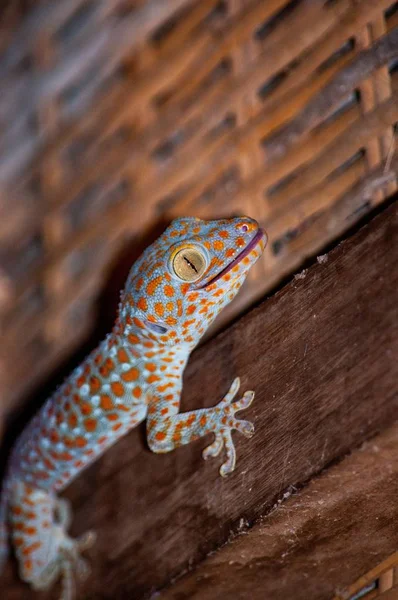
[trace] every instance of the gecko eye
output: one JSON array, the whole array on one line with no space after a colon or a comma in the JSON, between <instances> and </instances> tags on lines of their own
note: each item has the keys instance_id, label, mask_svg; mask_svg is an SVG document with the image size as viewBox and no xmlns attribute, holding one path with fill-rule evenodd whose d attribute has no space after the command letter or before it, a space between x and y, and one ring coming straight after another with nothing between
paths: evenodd
<instances>
[{"instance_id":1,"label":"gecko eye","mask_svg":"<svg viewBox=\"0 0 398 600\"><path fill-rule=\"evenodd\" d=\"M177 252L173 258L172 263L172 267L175 274L184 281L189 282L193 282L199 279L203 274L207 265L206 256L199 248L187 247L189 248L182 249Z\"/></svg>"}]
</instances>

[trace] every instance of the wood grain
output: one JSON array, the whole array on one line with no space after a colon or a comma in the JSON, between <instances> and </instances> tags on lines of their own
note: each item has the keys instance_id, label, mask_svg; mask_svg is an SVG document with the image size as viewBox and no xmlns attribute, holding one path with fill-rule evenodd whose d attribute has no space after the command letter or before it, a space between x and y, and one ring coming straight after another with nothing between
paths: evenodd
<instances>
[{"instance_id":1,"label":"wood grain","mask_svg":"<svg viewBox=\"0 0 398 600\"><path fill-rule=\"evenodd\" d=\"M272 600L347 600L371 583L382 579L374 573L354 587L350 585L392 553L398 545L398 529L395 525L398 517L398 507L395 500L398 490L398 425L395 425L311 482L308 487L274 508L273 512L248 531L242 534L206 560L196 569L159 596L163 600L215 600L221 598ZM377 599L396 600L398 587L376 595ZM397 565L398 559L396 552L394 558ZM379 583L379 593L383 590Z\"/></svg>"},{"instance_id":2,"label":"wood grain","mask_svg":"<svg viewBox=\"0 0 398 600\"><path fill-rule=\"evenodd\" d=\"M398 205L396 201L351 238L340 244L319 262L300 274L280 291L195 353L186 372L183 409L214 405L226 391L235 376L240 375L243 390L254 388L257 400L245 416L255 422L256 434L251 441L236 437L238 456L237 471L225 481L218 476L218 461L203 463L199 452L209 441L200 441L168 455L157 456L150 453L144 444L144 427L131 432L70 487L67 494L77 511L72 533L77 534L93 526L99 533L99 542L91 556L94 573L85 589L84 598L144 598L169 582L265 514L286 491L301 485L328 465L388 425L398 415L398 247ZM10 599L35 597L13 578L11 565L2 586Z\"/></svg>"}]
</instances>

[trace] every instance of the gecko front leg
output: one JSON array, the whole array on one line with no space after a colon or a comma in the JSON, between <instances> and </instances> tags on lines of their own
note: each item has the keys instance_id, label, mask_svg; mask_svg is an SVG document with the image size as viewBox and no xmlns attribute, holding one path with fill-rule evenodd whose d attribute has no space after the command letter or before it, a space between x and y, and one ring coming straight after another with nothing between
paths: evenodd
<instances>
[{"instance_id":1,"label":"gecko front leg","mask_svg":"<svg viewBox=\"0 0 398 600\"><path fill-rule=\"evenodd\" d=\"M169 404L164 399L155 396L149 406L147 421L147 437L149 446L155 453L164 453L191 442L210 433L215 433L215 439L203 452L203 459L218 456L225 446L227 460L220 466L220 474L225 477L235 469L236 459L236 452L231 433L235 429L250 439L254 432L254 425L249 421L236 418L234 414L249 407L254 397L254 391L246 391L240 400L233 402L240 386L240 379L236 378L225 396L215 407L182 413L177 413L178 407L174 401L172 408L176 411L173 415Z\"/></svg>"}]
</instances>

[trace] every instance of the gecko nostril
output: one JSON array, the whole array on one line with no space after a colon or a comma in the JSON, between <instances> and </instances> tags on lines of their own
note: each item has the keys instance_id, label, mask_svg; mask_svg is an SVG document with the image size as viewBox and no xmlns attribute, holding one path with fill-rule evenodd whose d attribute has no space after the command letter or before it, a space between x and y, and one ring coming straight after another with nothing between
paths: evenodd
<instances>
[{"instance_id":1,"label":"gecko nostril","mask_svg":"<svg viewBox=\"0 0 398 600\"><path fill-rule=\"evenodd\" d=\"M244 224L244 225L241 226L241 231L243 232L247 232L248 230L248 226Z\"/></svg>"}]
</instances>

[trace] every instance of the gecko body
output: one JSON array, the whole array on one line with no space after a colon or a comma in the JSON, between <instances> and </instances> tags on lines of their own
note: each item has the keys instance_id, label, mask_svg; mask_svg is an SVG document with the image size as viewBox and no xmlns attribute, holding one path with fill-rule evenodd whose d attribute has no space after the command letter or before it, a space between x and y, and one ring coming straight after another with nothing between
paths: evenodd
<instances>
[{"instance_id":1,"label":"gecko body","mask_svg":"<svg viewBox=\"0 0 398 600\"><path fill-rule=\"evenodd\" d=\"M235 451L231 433L234 428L249 438L253 432L252 424L235 416L236 412L250 406L254 392L246 392L238 401L233 401L239 389L239 378L235 379L225 397L215 407L179 413L183 371L191 352L223 307L234 298L251 267L261 255L266 243L266 236L253 219L244 217L209 221L192 218L176 219L153 245L149 247L132 267L122 294L117 319L113 330L46 402L18 439L12 452L3 488L0 515L0 558L5 559L7 552L7 536L9 532L19 564L20 577L37 590L48 589L61 575L63 600L73 598L75 574L85 576L88 566L80 554L95 541L91 532L73 540L67 533L70 517L68 504L57 496L77 475L131 429L146 419L147 439L150 449L158 453L170 451L210 433L214 433L214 440L203 452L204 458L217 456L225 447L226 459L220 469L221 475L227 475L235 468Z\"/></svg>"}]
</instances>

